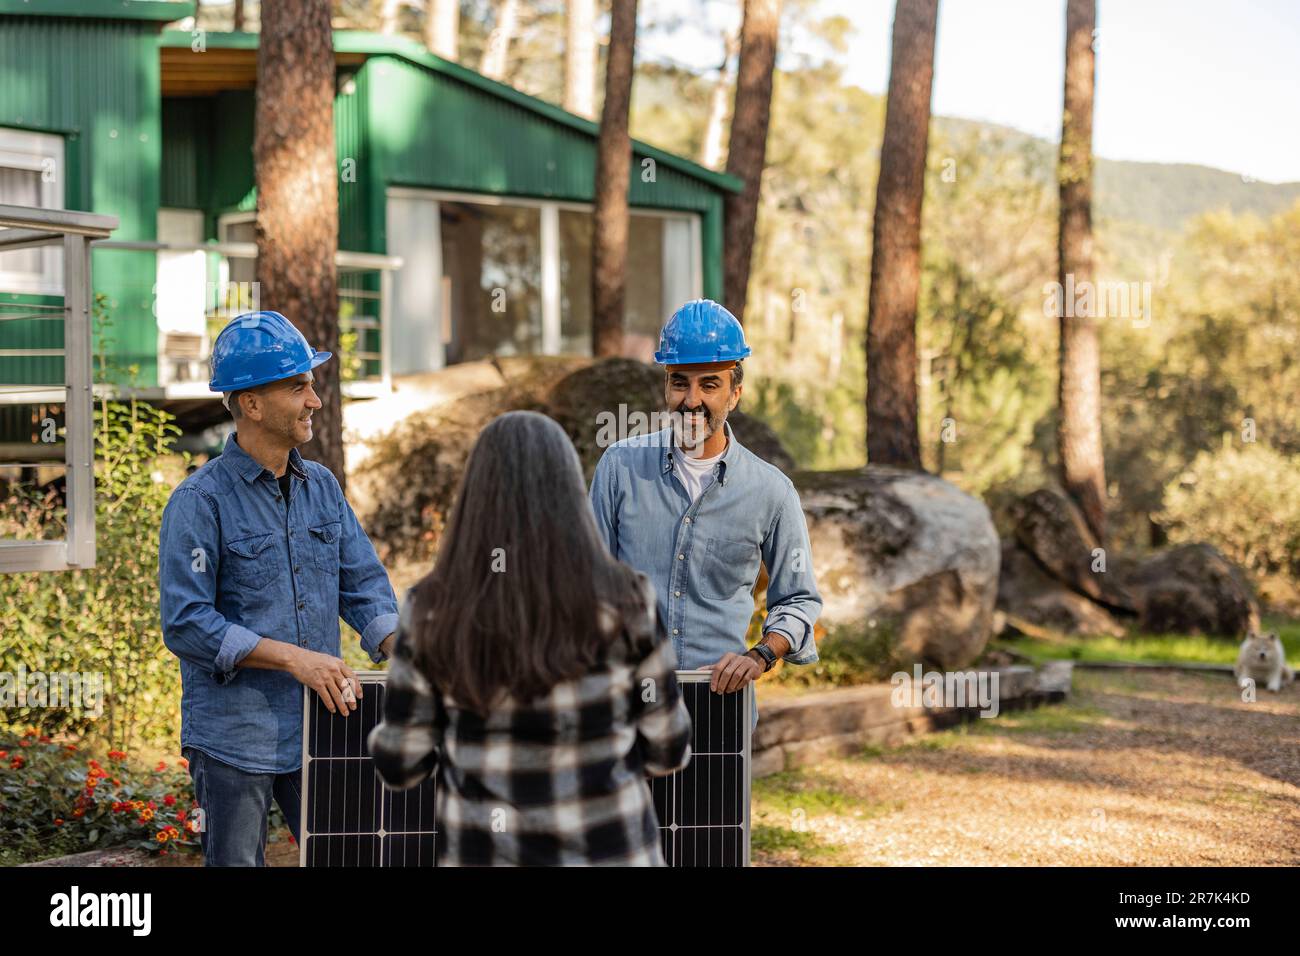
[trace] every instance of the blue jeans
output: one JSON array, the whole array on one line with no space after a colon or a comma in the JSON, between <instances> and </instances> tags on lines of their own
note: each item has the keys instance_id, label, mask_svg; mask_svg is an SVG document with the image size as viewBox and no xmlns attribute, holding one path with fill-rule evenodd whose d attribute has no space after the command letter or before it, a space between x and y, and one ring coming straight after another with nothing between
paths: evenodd
<instances>
[{"instance_id":1,"label":"blue jeans","mask_svg":"<svg viewBox=\"0 0 1300 956\"><path fill-rule=\"evenodd\" d=\"M187 747L182 751L188 762L196 799L203 812L201 840L206 866L263 866L271 799L275 800L285 817L295 840L299 840L301 798L300 787L300 770L282 774L254 773L241 770L216 759L202 751Z\"/></svg>"}]
</instances>

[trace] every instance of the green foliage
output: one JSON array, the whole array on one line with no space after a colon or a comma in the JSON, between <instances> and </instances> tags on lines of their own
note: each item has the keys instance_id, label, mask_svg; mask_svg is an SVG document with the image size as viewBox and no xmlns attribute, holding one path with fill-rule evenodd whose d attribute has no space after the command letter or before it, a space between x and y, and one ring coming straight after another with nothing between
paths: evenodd
<instances>
[{"instance_id":1,"label":"green foliage","mask_svg":"<svg viewBox=\"0 0 1300 956\"><path fill-rule=\"evenodd\" d=\"M1205 541L1215 545L1231 559L1257 575L1280 573L1300 577L1300 455L1283 453L1274 448L1258 443L1240 446L1225 442L1219 450L1199 453L1186 470L1167 486L1164 509L1157 517L1173 542Z\"/></svg>"},{"instance_id":2,"label":"green foliage","mask_svg":"<svg viewBox=\"0 0 1300 956\"><path fill-rule=\"evenodd\" d=\"M873 628L840 627L827 633L817 641L819 661L805 665L791 665L783 663L768 678L776 683L795 688L849 686L884 680L900 666L893 652L896 634L893 628L883 624Z\"/></svg>"},{"instance_id":3,"label":"green foliage","mask_svg":"<svg viewBox=\"0 0 1300 956\"><path fill-rule=\"evenodd\" d=\"M0 867L107 847L131 847L154 853L195 850L199 847L198 823L192 815L195 805L191 781L182 764L159 762L150 769L115 749L96 761L91 750L73 743L61 743L30 728L22 734L0 732Z\"/></svg>"},{"instance_id":4,"label":"green foliage","mask_svg":"<svg viewBox=\"0 0 1300 956\"><path fill-rule=\"evenodd\" d=\"M170 415L137 400L126 404L106 401L96 409L96 567L88 570L0 575L0 606L5 607L5 625L0 633L0 671L16 674L21 666L29 672L95 674L103 676L103 715L56 707L16 707L0 713L0 726L34 725L47 735L59 732L93 736L122 750L142 745L174 748L177 744L180 686L175 659L163 645L158 607L158 543L162 512L172 489L159 469L178 433ZM55 499L15 501L7 521L25 528L62 520Z\"/></svg>"}]
</instances>

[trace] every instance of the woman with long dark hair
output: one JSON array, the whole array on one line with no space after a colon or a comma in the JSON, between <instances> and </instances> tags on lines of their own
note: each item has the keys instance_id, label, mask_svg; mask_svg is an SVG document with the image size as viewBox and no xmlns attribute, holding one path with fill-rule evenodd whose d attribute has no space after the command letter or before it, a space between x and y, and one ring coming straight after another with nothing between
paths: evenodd
<instances>
[{"instance_id":1,"label":"woman with long dark hair","mask_svg":"<svg viewBox=\"0 0 1300 956\"><path fill-rule=\"evenodd\" d=\"M535 412L509 412L484 427L469 457L433 570L411 589L403 606L385 693L384 720L369 736L377 773L394 789L413 787L437 769L439 865L664 865L646 776L673 773L689 761L690 720L675 679L675 654L656 613L651 581L613 558L598 535L575 449L558 423Z\"/></svg>"}]
</instances>

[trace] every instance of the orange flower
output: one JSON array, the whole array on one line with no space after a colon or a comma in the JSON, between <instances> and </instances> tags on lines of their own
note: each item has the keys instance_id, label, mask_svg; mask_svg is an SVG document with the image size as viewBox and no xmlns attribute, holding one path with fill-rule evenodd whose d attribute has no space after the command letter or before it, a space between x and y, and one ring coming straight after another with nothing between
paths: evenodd
<instances>
[{"instance_id":1,"label":"orange flower","mask_svg":"<svg viewBox=\"0 0 1300 956\"><path fill-rule=\"evenodd\" d=\"M118 761L122 760L126 757L125 753L119 750L110 750L107 755L109 759Z\"/></svg>"},{"instance_id":2,"label":"orange flower","mask_svg":"<svg viewBox=\"0 0 1300 956\"><path fill-rule=\"evenodd\" d=\"M37 736L37 732L36 728L32 727L25 732L24 737L33 737Z\"/></svg>"},{"instance_id":3,"label":"orange flower","mask_svg":"<svg viewBox=\"0 0 1300 956\"><path fill-rule=\"evenodd\" d=\"M153 819L154 813L153 809L145 809L140 812L139 818L140 822L146 823Z\"/></svg>"},{"instance_id":4,"label":"orange flower","mask_svg":"<svg viewBox=\"0 0 1300 956\"><path fill-rule=\"evenodd\" d=\"M87 766L92 769L99 769L100 765L96 760L92 759L87 761Z\"/></svg>"},{"instance_id":5,"label":"orange flower","mask_svg":"<svg viewBox=\"0 0 1300 956\"><path fill-rule=\"evenodd\" d=\"M199 826L198 821L194 819L191 819L186 822L186 829L190 832L195 833L199 832Z\"/></svg>"},{"instance_id":6,"label":"orange flower","mask_svg":"<svg viewBox=\"0 0 1300 956\"><path fill-rule=\"evenodd\" d=\"M164 830L160 830L156 835L156 840L161 843L165 843L169 838L169 834Z\"/></svg>"},{"instance_id":7,"label":"orange flower","mask_svg":"<svg viewBox=\"0 0 1300 956\"><path fill-rule=\"evenodd\" d=\"M112 781L112 784L116 787L121 787L121 781L115 777Z\"/></svg>"},{"instance_id":8,"label":"orange flower","mask_svg":"<svg viewBox=\"0 0 1300 956\"><path fill-rule=\"evenodd\" d=\"M184 769L188 769L189 765L189 761L185 758L181 757L178 761L179 765Z\"/></svg>"},{"instance_id":9,"label":"orange flower","mask_svg":"<svg viewBox=\"0 0 1300 956\"><path fill-rule=\"evenodd\" d=\"M8 750L0 750L0 760L7 759L8 757Z\"/></svg>"},{"instance_id":10,"label":"orange flower","mask_svg":"<svg viewBox=\"0 0 1300 956\"><path fill-rule=\"evenodd\" d=\"M61 818L55 818L54 823L55 826L62 826L65 821Z\"/></svg>"},{"instance_id":11,"label":"orange flower","mask_svg":"<svg viewBox=\"0 0 1300 956\"><path fill-rule=\"evenodd\" d=\"M79 807L73 811L72 816L78 818L82 817L85 813L85 808Z\"/></svg>"},{"instance_id":12,"label":"orange flower","mask_svg":"<svg viewBox=\"0 0 1300 956\"><path fill-rule=\"evenodd\" d=\"M165 761L159 761L159 762L155 769L155 772L160 772L166 769L167 765Z\"/></svg>"}]
</instances>

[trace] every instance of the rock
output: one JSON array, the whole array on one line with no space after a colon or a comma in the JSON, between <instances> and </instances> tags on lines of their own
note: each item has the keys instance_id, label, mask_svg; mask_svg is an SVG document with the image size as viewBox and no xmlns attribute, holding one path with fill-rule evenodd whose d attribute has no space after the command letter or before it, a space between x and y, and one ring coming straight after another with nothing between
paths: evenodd
<instances>
[{"instance_id":1,"label":"rock","mask_svg":"<svg viewBox=\"0 0 1300 956\"><path fill-rule=\"evenodd\" d=\"M1018 544L1031 554L1048 574L1077 592L1113 610L1130 613L1136 609L1133 599L1116 580L1115 575L1093 570L1100 546L1076 505L1064 493L1044 487L1016 501L1009 507L1009 516L1014 526L1013 535Z\"/></svg>"},{"instance_id":2,"label":"rock","mask_svg":"<svg viewBox=\"0 0 1300 956\"><path fill-rule=\"evenodd\" d=\"M998 538L986 505L943 480L929 474L869 465L865 469L831 472L795 472L791 477L799 491L809 528L814 565L824 606L820 622L828 628L870 631L883 627L894 630L893 648L900 665L919 661L944 669L960 668L976 660L989 638L996 599L1000 554Z\"/></svg>"},{"instance_id":3,"label":"rock","mask_svg":"<svg viewBox=\"0 0 1300 956\"><path fill-rule=\"evenodd\" d=\"M1125 575L1124 584L1136 598L1142 630L1153 633L1185 633L1238 638L1260 626L1258 606L1245 573L1214 547L1203 542L1176 546L1141 561Z\"/></svg>"},{"instance_id":4,"label":"rock","mask_svg":"<svg viewBox=\"0 0 1300 956\"><path fill-rule=\"evenodd\" d=\"M1018 627L1024 622L1059 634L1072 635L1105 635L1121 637L1126 633L1124 626L1105 608L1047 574L1037 563L1033 556L1013 539L1004 539L1001 544L1001 566L998 588L997 607L1006 613Z\"/></svg>"},{"instance_id":5,"label":"rock","mask_svg":"<svg viewBox=\"0 0 1300 956\"><path fill-rule=\"evenodd\" d=\"M499 415L518 408L543 412L557 420L575 444L588 482L607 445L631 434L660 429L664 423L653 415L664 411L663 369L624 357L597 361L568 357L518 357L452 368L396 383L394 395L371 403L351 403L362 407L349 413L352 439L370 436L363 450L349 451L349 498L384 560L428 561L432 556L473 443L484 426ZM730 417L737 441L786 472L793 469L795 463L768 425L737 412Z\"/></svg>"}]
</instances>

